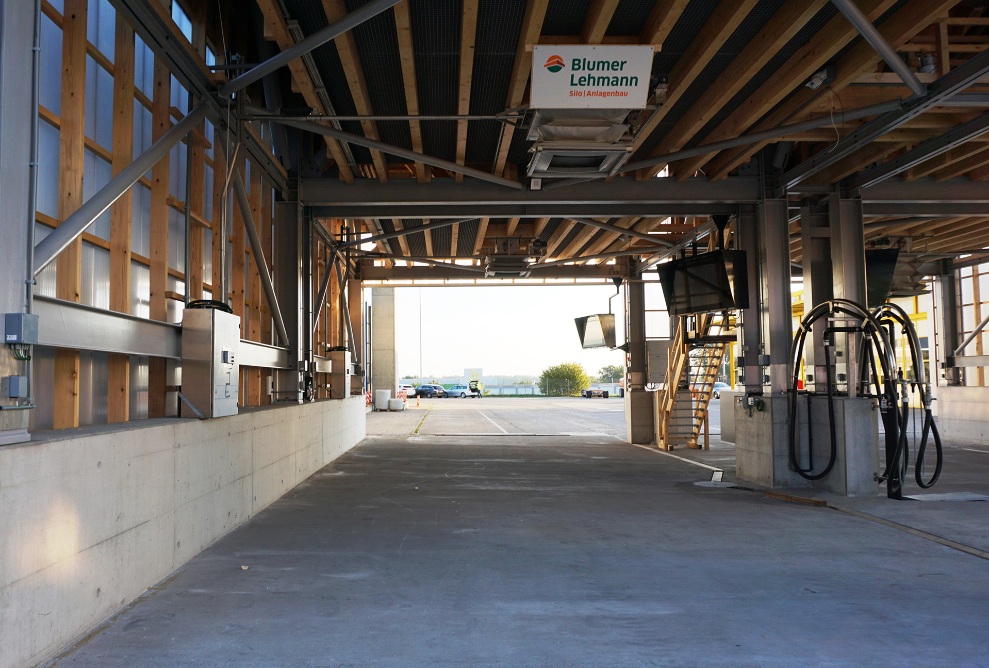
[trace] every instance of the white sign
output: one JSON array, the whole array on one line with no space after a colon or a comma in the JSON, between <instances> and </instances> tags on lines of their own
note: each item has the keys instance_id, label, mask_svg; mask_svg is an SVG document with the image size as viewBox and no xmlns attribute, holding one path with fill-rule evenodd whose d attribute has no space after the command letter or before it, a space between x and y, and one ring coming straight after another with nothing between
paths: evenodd
<instances>
[{"instance_id":1,"label":"white sign","mask_svg":"<svg viewBox=\"0 0 989 668\"><path fill-rule=\"evenodd\" d=\"M642 108L646 106L654 51L652 46L587 46L540 45L533 48L532 82L530 107L535 109L572 108L608 108L623 109Z\"/></svg>"}]
</instances>

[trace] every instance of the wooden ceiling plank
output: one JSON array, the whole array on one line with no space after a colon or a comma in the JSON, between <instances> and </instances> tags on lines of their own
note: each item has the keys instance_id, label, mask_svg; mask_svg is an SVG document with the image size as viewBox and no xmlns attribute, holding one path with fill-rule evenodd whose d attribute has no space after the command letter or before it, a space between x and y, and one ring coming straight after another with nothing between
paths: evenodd
<instances>
[{"instance_id":1,"label":"wooden ceiling plank","mask_svg":"<svg viewBox=\"0 0 989 668\"><path fill-rule=\"evenodd\" d=\"M532 54L528 47L536 43L541 32L549 0L530 0L527 6L517 48L506 106L510 109L518 108L523 100L532 65ZM498 154L495 163L495 175L503 176L514 133L514 125L505 124L500 141Z\"/></svg>"},{"instance_id":2,"label":"wooden ceiling plank","mask_svg":"<svg viewBox=\"0 0 989 668\"><path fill-rule=\"evenodd\" d=\"M690 0L658 0L655 5L644 27L639 36L639 43L661 45L672 31L675 25L689 4Z\"/></svg>"},{"instance_id":3,"label":"wooden ceiling plank","mask_svg":"<svg viewBox=\"0 0 989 668\"><path fill-rule=\"evenodd\" d=\"M805 2L785 3L727 67L666 135L651 155L655 156L681 150L752 78L827 4L828 0L810 0ZM665 166L659 165L647 171L649 176L657 174Z\"/></svg>"},{"instance_id":4,"label":"wooden ceiling plank","mask_svg":"<svg viewBox=\"0 0 989 668\"><path fill-rule=\"evenodd\" d=\"M706 138L705 142L718 141L722 136L730 137L746 130L758 131L775 127L787 122L796 122L807 117L805 106L819 93L803 87L803 83L819 68L833 58L837 51L830 48L825 40L833 40L841 32L839 49L858 34L853 28L846 32L850 25L844 17L839 15L830 21L807 46L800 50L793 60L806 60L811 66L788 72L786 80L773 75L743 106ZM959 0L911 0L877 29L894 47L907 41L939 17L944 16ZM863 41L852 46L836 63L836 77L829 88L836 93L840 92L881 60L872 47ZM724 153L708 165L707 172L711 179L724 178L729 172L745 162L767 143L760 143L740 153ZM872 0L861 8L873 22L895 3L885 0ZM678 173L692 173L705 164L712 155L689 160L678 166ZM773 110L781 98L796 88L796 93ZM830 54L824 59L810 57L809 51ZM773 105L751 104L753 100L764 103L769 102L777 97ZM765 118L757 123L758 119L771 111ZM774 85L779 90L773 94Z\"/></svg>"},{"instance_id":5,"label":"wooden ceiling plank","mask_svg":"<svg viewBox=\"0 0 989 668\"><path fill-rule=\"evenodd\" d=\"M926 177L951 167L985 150L985 145L969 142L931 158L909 170L906 177L909 180Z\"/></svg>"},{"instance_id":6,"label":"wooden ceiling plank","mask_svg":"<svg viewBox=\"0 0 989 668\"><path fill-rule=\"evenodd\" d=\"M295 41L289 32L283 15L276 0L255 0L263 16L266 36L270 35L282 51L294 45ZM300 58L288 64L293 86L303 96L307 105L316 109L319 114L328 113L315 91L314 85ZM338 166L340 179L348 183L354 183L354 175L340 145L335 139L324 137L328 152Z\"/></svg>"},{"instance_id":7,"label":"wooden ceiling plank","mask_svg":"<svg viewBox=\"0 0 989 668\"><path fill-rule=\"evenodd\" d=\"M670 72L666 101L649 116L637 134L633 144L633 150L637 150L676 104L731 36L751 10L758 4L758 0L736 0L721 3L708 19Z\"/></svg>"},{"instance_id":8,"label":"wooden ceiling plank","mask_svg":"<svg viewBox=\"0 0 989 668\"><path fill-rule=\"evenodd\" d=\"M411 115L419 115L419 107L415 66L415 56L411 25L411 21L407 2L401 2L394 6L395 21L405 93L407 113ZM417 153L424 153L423 148L421 124L418 120L414 120L409 122L412 147ZM416 178L419 183L428 183L431 179L431 174L427 165L417 161L414 165Z\"/></svg>"},{"instance_id":9,"label":"wooden ceiling plank","mask_svg":"<svg viewBox=\"0 0 989 668\"><path fill-rule=\"evenodd\" d=\"M479 224L476 236L474 242L472 255L477 255L485 241L490 218L481 218Z\"/></svg>"},{"instance_id":10,"label":"wooden ceiling plank","mask_svg":"<svg viewBox=\"0 0 989 668\"><path fill-rule=\"evenodd\" d=\"M532 236L536 238L540 237L551 219L547 217L537 219L536 223L535 223Z\"/></svg>"},{"instance_id":11,"label":"wooden ceiling plank","mask_svg":"<svg viewBox=\"0 0 989 668\"><path fill-rule=\"evenodd\" d=\"M569 235L576 223L571 220L565 219L559 225L547 241L547 250L546 254L547 258L554 258L558 259L557 250L567 236Z\"/></svg>"},{"instance_id":12,"label":"wooden ceiling plank","mask_svg":"<svg viewBox=\"0 0 989 668\"><path fill-rule=\"evenodd\" d=\"M594 0L588 12L581 35L582 44L600 44L610 24L620 0Z\"/></svg>"},{"instance_id":13,"label":"wooden ceiling plank","mask_svg":"<svg viewBox=\"0 0 989 668\"><path fill-rule=\"evenodd\" d=\"M408 243L407 235L404 235L397 237L403 254L407 256L411 255L410 249ZM396 232L404 229L404 225L400 219L395 218L391 221Z\"/></svg>"},{"instance_id":14,"label":"wooden ceiling plank","mask_svg":"<svg viewBox=\"0 0 989 668\"><path fill-rule=\"evenodd\" d=\"M470 113L470 104L478 10L478 0L464 0L461 25L459 97L458 98L458 115L465 116ZM457 120L456 162L461 165L465 165L468 129L468 120ZM463 182L464 175L458 172L455 176L456 182Z\"/></svg>"},{"instance_id":15,"label":"wooden ceiling plank","mask_svg":"<svg viewBox=\"0 0 989 668\"><path fill-rule=\"evenodd\" d=\"M808 185L830 185L856 173L869 166L883 160L903 147L904 145L880 143L874 143L866 146L839 161L807 180Z\"/></svg>"},{"instance_id":16,"label":"wooden ceiling plank","mask_svg":"<svg viewBox=\"0 0 989 668\"><path fill-rule=\"evenodd\" d=\"M520 220L519 216L509 219L507 224L506 235L510 237L514 235L518 227Z\"/></svg>"},{"instance_id":17,"label":"wooden ceiling plank","mask_svg":"<svg viewBox=\"0 0 989 668\"><path fill-rule=\"evenodd\" d=\"M346 31L333 40L338 52L354 103L358 115L372 115L373 111L367 86L354 36L352 31ZM323 9L329 23L333 23L344 17L348 12L343 0L322 0ZM387 183L388 179L385 157L380 151L370 150L378 180L382 183ZM361 121L363 133L369 139L380 140L376 125L373 121Z\"/></svg>"},{"instance_id":18,"label":"wooden ceiling plank","mask_svg":"<svg viewBox=\"0 0 989 668\"><path fill-rule=\"evenodd\" d=\"M588 255L598 254L614 242L620 238L620 234L613 232L602 230L603 234L600 234L586 250ZM649 230L638 229L646 227L646 220L659 220L657 219L646 219L638 217L626 217L619 220L616 224L621 227L635 231L647 232Z\"/></svg>"}]
</instances>

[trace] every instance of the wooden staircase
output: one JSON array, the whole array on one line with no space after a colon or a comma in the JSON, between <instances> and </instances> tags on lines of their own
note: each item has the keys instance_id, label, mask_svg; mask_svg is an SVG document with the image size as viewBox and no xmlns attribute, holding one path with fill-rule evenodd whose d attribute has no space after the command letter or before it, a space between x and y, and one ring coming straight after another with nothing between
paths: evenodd
<instances>
[{"instance_id":1,"label":"wooden staircase","mask_svg":"<svg viewBox=\"0 0 989 668\"><path fill-rule=\"evenodd\" d=\"M660 449L670 450L676 447L700 448L699 437L707 421L709 405L717 377L728 348L727 338L734 325L733 319L722 312L680 318L669 354L666 380L657 397L657 444Z\"/></svg>"}]
</instances>

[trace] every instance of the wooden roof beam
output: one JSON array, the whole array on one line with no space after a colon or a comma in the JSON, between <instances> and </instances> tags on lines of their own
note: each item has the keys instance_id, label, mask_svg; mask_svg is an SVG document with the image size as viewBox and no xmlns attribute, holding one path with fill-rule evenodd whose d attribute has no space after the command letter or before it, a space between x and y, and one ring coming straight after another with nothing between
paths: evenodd
<instances>
[{"instance_id":1,"label":"wooden roof beam","mask_svg":"<svg viewBox=\"0 0 989 668\"><path fill-rule=\"evenodd\" d=\"M414 55L414 49L408 3L400 2L394 8L398 44L403 77L406 101L406 107L408 115L419 115L419 108ZM411 120L410 125L410 133L413 150L419 153L423 153L423 147L421 125L418 120ZM417 160L414 164L416 177L418 183L428 183L431 179L429 167Z\"/></svg>"},{"instance_id":2,"label":"wooden roof beam","mask_svg":"<svg viewBox=\"0 0 989 668\"><path fill-rule=\"evenodd\" d=\"M809 66L788 73L788 81L773 75L750 99L754 104L747 103L732 115L704 140L709 141L730 137L751 127L755 131L772 128L787 122L796 122L807 116L806 105L820 93L803 87L803 83L818 69L831 60L837 52L857 34L844 17L839 15L830 21L809 44L798 52L792 61L806 61ZM877 29L890 44L896 47L908 40L939 17L945 15L959 0L911 0ZM880 59L871 46L863 41L851 47L836 63L836 77L829 88L838 93L855 81L863 73L876 66ZM711 179L724 178L729 172L745 162L766 144L760 143L740 153L724 153L708 165L707 173ZM860 8L872 21L876 20L895 3L888 0L871 0ZM705 164L712 155L689 160L677 166L677 175L692 173ZM773 109L789 92L798 89L786 102ZM758 119L769 112L762 122ZM841 43L830 47L836 40ZM774 94L774 85L779 90Z\"/></svg>"},{"instance_id":3,"label":"wooden roof beam","mask_svg":"<svg viewBox=\"0 0 989 668\"><path fill-rule=\"evenodd\" d=\"M277 0L255 0L263 15L266 37L270 37L282 51L294 46L295 41L290 34ZM327 113L315 90L314 84L301 60L297 59L288 64L294 86L302 95L308 105L314 108L321 114ZM328 152L338 166L340 179L348 183L353 183L354 175L339 143L330 137L324 137Z\"/></svg>"},{"instance_id":4,"label":"wooden roof beam","mask_svg":"<svg viewBox=\"0 0 989 668\"><path fill-rule=\"evenodd\" d=\"M675 25L689 4L690 0L658 0L639 36L639 43L661 45L672 31Z\"/></svg>"},{"instance_id":5,"label":"wooden roof beam","mask_svg":"<svg viewBox=\"0 0 989 668\"><path fill-rule=\"evenodd\" d=\"M536 43L541 32L549 0L530 0L527 5L516 53L506 106L510 109L519 107L523 101L526 87L532 67L532 52L526 47ZM507 123L503 129L495 164L494 174L503 176L514 133L514 126Z\"/></svg>"},{"instance_id":6,"label":"wooden roof beam","mask_svg":"<svg viewBox=\"0 0 989 668\"><path fill-rule=\"evenodd\" d=\"M586 16L581 36L582 44L600 44L606 33L618 4L620 0L594 0Z\"/></svg>"},{"instance_id":7,"label":"wooden roof beam","mask_svg":"<svg viewBox=\"0 0 989 668\"><path fill-rule=\"evenodd\" d=\"M464 116L470 114L470 102L476 35L478 8L479 0L463 0L463 6L461 28L459 97L458 98L458 114ZM456 160L458 164L465 165L468 129L468 120L458 120L457 128ZM454 176L457 182L463 182L463 175L458 173Z\"/></svg>"},{"instance_id":8,"label":"wooden roof beam","mask_svg":"<svg viewBox=\"0 0 989 668\"><path fill-rule=\"evenodd\" d=\"M678 60L669 75L669 84L665 103L651 114L639 131L633 143L633 149L637 150L676 104L731 36L751 10L758 4L758 0L737 0L732 2L721 3L718 8L707 20L686 51Z\"/></svg>"},{"instance_id":9,"label":"wooden roof beam","mask_svg":"<svg viewBox=\"0 0 989 668\"><path fill-rule=\"evenodd\" d=\"M355 40L352 31L347 31L338 36L334 40L358 115L372 115L373 111ZM323 9L327 19L331 24L346 16L348 12L343 0L322 0ZM388 182L387 169L384 156L380 151L371 149L371 154L378 180L383 183ZM360 121L365 137L376 141L380 139L375 123L371 121Z\"/></svg>"},{"instance_id":10,"label":"wooden roof beam","mask_svg":"<svg viewBox=\"0 0 989 668\"><path fill-rule=\"evenodd\" d=\"M929 176L947 169L985 151L986 147L982 144L977 144L969 142L934 157L908 170L906 176L908 180Z\"/></svg>"},{"instance_id":11,"label":"wooden roof beam","mask_svg":"<svg viewBox=\"0 0 989 668\"><path fill-rule=\"evenodd\" d=\"M827 4L828 0L810 0L803 2L785 3L718 77L666 135L649 156L657 156L680 150L719 112L723 109L742 88ZM654 176L662 170L665 165L658 165L646 171L646 176Z\"/></svg>"}]
</instances>

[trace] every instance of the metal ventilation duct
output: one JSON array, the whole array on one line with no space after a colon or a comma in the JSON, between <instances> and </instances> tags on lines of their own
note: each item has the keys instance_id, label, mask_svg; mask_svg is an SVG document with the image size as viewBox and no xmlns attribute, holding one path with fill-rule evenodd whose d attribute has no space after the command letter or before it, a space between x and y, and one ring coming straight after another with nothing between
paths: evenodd
<instances>
[{"instance_id":1,"label":"metal ventilation duct","mask_svg":"<svg viewBox=\"0 0 989 668\"><path fill-rule=\"evenodd\" d=\"M596 176L613 173L627 161L632 151L632 138L627 121L629 109L555 109L536 111L530 129L528 139L535 142L530 150L532 155L527 171L528 176L535 178L570 178L584 176Z\"/></svg>"}]
</instances>

